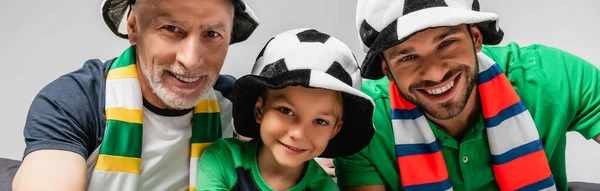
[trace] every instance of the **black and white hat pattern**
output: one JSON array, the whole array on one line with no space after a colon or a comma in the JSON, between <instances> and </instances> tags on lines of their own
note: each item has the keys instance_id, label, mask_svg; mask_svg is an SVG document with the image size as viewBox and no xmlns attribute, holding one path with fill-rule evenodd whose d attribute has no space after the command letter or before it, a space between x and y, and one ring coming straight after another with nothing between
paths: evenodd
<instances>
[{"instance_id":1,"label":"black and white hat pattern","mask_svg":"<svg viewBox=\"0 0 600 191\"><path fill-rule=\"evenodd\" d=\"M357 5L356 24L363 49L367 54L363 62L361 71L362 77L370 79L378 79L384 76L381 70L381 54L385 50L403 42L415 34L426 29L445 26L454 26L462 24L476 24L482 33L483 37L483 43L493 45L500 43L503 37L503 32L498 25L498 15L493 13L479 12L480 9L478 0L359 0Z\"/></svg>"},{"instance_id":2,"label":"black and white hat pattern","mask_svg":"<svg viewBox=\"0 0 600 191\"><path fill-rule=\"evenodd\" d=\"M372 119L374 104L371 98L359 91L362 81L358 64L350 49L341 41L329 35L313 29L294 29L279 34L269 40L258 56L251 74L242 77L236 81L234 92L234 106L233 111L235 131L242 136L254 138L260 138L259 124L255 121L253 109L258 97L267 89L279 89L289 86L301 86L309 88L320 88L342 92L342 98L344 105L344 122L339 133L330 141L328 147L321 156L329 158L345 156L353 154L368 145L375 131Z\"/></svg>"},{"instance_id":3,"label":"black and white hat pattern","mask_svg":"<svg viewBox=\"0 0 600 191\"><path fill-rule=\"evenodd\" d=\"M103 0L101 7L101 13L104 20L107 25L112 32L119 37L127 39L128 38L127 31L127 18L129 15L131 7L135 2L135 0ZM246 40L253 32L259 24L259 21L248 5L242 0L231 0L233 4L234 8L233 28L231 38L230 44L232 44Z\"/></svg>"}]
</instances>

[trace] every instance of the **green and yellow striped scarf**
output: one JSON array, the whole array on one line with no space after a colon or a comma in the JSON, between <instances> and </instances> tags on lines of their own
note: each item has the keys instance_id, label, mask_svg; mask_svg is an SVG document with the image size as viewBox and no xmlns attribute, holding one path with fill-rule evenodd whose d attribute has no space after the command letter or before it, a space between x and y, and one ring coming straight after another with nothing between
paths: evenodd
<instances>
[{"instance_id":1,"label":"green and yellow striped scarf","mask_svg":"<svg viewBox=\"0 0 600 191\"><path fill-rule=\"evenodd\" d=\"M106 92L105 113L107 121L104 138L100 147L99 155L87 190L139 190L138 178L141 172L140 165L142 160L143 114L143 99L137 73L135 61L135 46L131 46L126 50L112 63L106 78ZM220 112L216 95L212 88L195 107L192 122L192 137L190 149L190 190L195 190L196 185L197 167L198 159L206 147L222 136Z\"/></svg>"}]
</instances>

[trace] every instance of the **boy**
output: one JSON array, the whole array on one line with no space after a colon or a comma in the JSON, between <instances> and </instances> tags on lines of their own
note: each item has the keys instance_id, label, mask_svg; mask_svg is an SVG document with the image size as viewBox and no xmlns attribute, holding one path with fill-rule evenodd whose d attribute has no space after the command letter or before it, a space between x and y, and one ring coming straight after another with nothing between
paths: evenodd
<instances>
[{"instance_id":1,"label":"boy","mask_svg":"<svg viewBox=\"0 0 600 191\"><path fill-rule=\"evenodd\" d=\"M253 139L248 142L234 138L217 141L206 149L199 162L198 186L196 190L339 190L334 182L313 159L318 156L329 158L346 156L357 152L368 144L374 132L372 121L373 103L371 99L359 91L361 80L356 60L348 47L337 39L313 29L295 29L277 35L268 42L259 55L251 74L240 78L235 85L233 114L236 133Z\"/></svg>"}]
</instances>

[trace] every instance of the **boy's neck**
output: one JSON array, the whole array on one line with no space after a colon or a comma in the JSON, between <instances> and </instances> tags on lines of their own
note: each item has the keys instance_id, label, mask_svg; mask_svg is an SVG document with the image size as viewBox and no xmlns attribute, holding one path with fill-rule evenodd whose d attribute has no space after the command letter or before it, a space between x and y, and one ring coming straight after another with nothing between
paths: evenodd
<instances>
[{"instance_id":1,"label":"boy's neck","mask_svg":"<svg viewBox=\"0 0 600 191\"><path fill-rule=\"evenodd\" d=\"M300 181L303 176L307 162L304 163L304 164L294 168L290 168L279 164L270 151L261 144L258 150L257 157L257 162L260 174L263 179L268 186L275 190L287 190L293 187Z\"/></svg>"},{"instance_id":2,"label":"boy's neck","mask_svg":"<svg viewBox=\"0 0 600 191\"><path fill-rule=\"evenodd\" d=\"M451 136L458 140L462 138L465 133L474 125L477 123L481 114L481 103L479 98L478 89L476 85L473 89L463 110L460 114L450 119L444 120L437 119L432 117L427 114L426 115L431 121L437 124L439 128L443 130Z\"/></svg>"}]
</instances>

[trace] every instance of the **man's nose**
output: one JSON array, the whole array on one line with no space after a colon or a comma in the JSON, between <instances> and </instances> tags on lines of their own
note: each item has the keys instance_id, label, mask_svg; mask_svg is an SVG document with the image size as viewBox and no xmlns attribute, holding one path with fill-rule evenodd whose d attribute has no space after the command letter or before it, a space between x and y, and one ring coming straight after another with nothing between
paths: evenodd
<instances>
[{"instance_id":1,"label":"man's nose","mask_svg":"<svg viewBox=\"0 0 600 191\"><path fill-rule=\"evenodd\" d=\"M421 77L421 80L424 80L436 82L440 82L448 71L449 71L449 65L437 56L435 54L424 59L424 63L422 64L419 72Z\"/></svg>"},{"instance_id":2,"label":"man's nose","mask_svg":"<svg viewBox=\"0 0 600 191\"><path fill-rule=\"evenodd\" d=\"M179 44L178 51L176 57L177 62L183 65L189 69L193 69L203 64L205 48L201 43L199 38L191 36L189 36L182 40Z\"/></svg>"}]
</instances>

